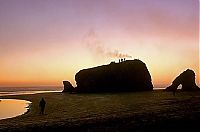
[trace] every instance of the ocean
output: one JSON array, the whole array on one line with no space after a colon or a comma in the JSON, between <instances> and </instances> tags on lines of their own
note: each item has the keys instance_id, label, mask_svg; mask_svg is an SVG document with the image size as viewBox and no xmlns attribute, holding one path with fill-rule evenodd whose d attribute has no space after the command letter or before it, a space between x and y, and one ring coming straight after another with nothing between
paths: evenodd
<instances>
[{"instance_id":1,"label":"ocean","mask_svg":"<svg viewBox=\"0 0 200 132\"><path fill-rule=\"evenodd\" d=\"M34 87L0 87L0 96L12 95L16 95L31 94L43 93L52 92L62 92L63 88L62 86L36 86ZM161 90L165 88L163 88L154 88L154 90Z\"/></svg>"},{"instance_id":2,"label":"ocean","mask_svg":"<svg viewBox=\"0 0 200 132\"><path fill-rule=\"evenodd\" d=\"M0 87L0 96L13 95L31 94L43 93L52 92L60 92L64 89L63 88L62 86L36 86L34 87Z\"/></svg>"}]
</instances>

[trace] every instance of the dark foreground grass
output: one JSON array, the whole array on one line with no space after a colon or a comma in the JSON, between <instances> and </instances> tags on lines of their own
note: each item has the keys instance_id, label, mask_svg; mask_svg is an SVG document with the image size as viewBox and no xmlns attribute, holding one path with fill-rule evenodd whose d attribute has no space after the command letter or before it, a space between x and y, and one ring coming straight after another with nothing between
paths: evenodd
<instances>
[{"instance_id":1,"label":"dark foreground grass","mask_svg":"<svg viewBox=\"0 0 200 132\"><path fill-rule=\"evenodd\" d=\"M0 131L37 131L187 131L189 132L200 131L200 92L177 92L175 97L172 92L154 91L152 92L121 93L88 94L78 94L56 93L48 93L31 95L9 96L2 97L2 98L23 99L28 100L32 102L31 108L29 112L21 116L10 119L0 120ZM44 97L47 103L45 115L39 115L39 102L42 97Z\"/></svg>"}]
</instances>

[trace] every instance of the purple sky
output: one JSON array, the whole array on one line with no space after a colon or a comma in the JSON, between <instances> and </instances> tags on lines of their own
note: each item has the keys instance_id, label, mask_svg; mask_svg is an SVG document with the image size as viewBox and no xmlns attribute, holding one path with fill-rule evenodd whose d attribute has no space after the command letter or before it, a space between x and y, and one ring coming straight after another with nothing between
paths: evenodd
<instances>
[{"instance_id":1,"label":"purple sky","mask_svg":"<svg viewBox=\"0 0 200 132\"><path fill-rule=\"evenodd\" d=\"M199 0L0 0L0 57L2 60L0 63L0 85L60 85L62 80L69 80L74 84L74 76L80 69L108 63L118 60L119 54L123 55L132 56L132 58L140 59L145 62L151 73L154 84L158 86L165 86L170 84L174 77L187 68L193 69L198 75L199 65L199 32L198 28L199 22Z\"/></svg>"}]
</instances>

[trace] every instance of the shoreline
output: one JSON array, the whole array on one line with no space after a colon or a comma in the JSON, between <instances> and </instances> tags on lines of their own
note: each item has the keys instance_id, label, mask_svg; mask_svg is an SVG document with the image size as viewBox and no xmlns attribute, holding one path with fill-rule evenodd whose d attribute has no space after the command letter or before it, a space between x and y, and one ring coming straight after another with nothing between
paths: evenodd
<instances>
[{"instance_id":1,"label":"shoreline","mask_svg":"<svg viewBox=\"0 0 200 132\"><path fill-rule=\"evenodd\" d=\"M23 90L25 91L14 91L0 92L0 98L4 96L9 96L24 95L36 94L45 93L53 93L56 92L54 93L59 92L63 92L61 90L49 91L51 90L38 91L40 90L36 91L27 91Z\"/></svg>"},{"instance_id":2,"label":"shoreline","mask_svg":"<svg viewBox=\"0 0 200 132\"><path fill-rule=\"evenodd\" d=\"M0 98L4 96L8 96L21 95L37 94L44 93L52 93L56 92L54 93L58 92L62 92L64 90L27 90L23 89L25 90L13 91L9 91L11 90L5 91L7 90L1 91L0 92ZM154 88L153 91L162 90L166 89L163 87L156 87L158 88Z\"/></svg>"},{"instance_id":3,"label":"shoreline","mask_svg":"<svg viewBox=\"0 0 200 132\"><path fill-rule=\"evenodd\" d=\"M184 128L183 131L191 128L193 130L200 130L199 126L195 122L200 120L200 104L196 103L200 101L199 92L177 92L176 97L170 92L166 92L157 90L150 92L124 93L100 94L78 94L56 93L44 93L29 95L22 95L4 96L4 98L8 98L23 99L28 100L32 102L30 110L24 114L20 116L13 118L8 119L0 120L0 131L13 131L17 130L22 131L31 131L38 130L49 131L58 130L62 131L67 130L88 131L86 130L94 131L101 130L99 131L112 130L124 131L123 130L145 131L157 129L162 130L168 126L169 128L173 126L173 122L178 125L173 130L179 130L181 125ZM47 105L45 115L39 115L38 103L42 96L47 101ZM188 125L188 121L191 121L190 125L193 125L190 127ZM185 128L187 125L187 129Z\"/></svg>"},{"instance_id":4,"label":"shoreline","mask_svg":"<svg viewBox=\"0 0 200 132\"><path fill-rule=\"evenodd\" d=\"M21 115L23 115L27 114L31 111L31 107L32 103L33 102L29 101L31 103L28 103L28 106L24 107L28 110L26 112ZM26 101L28 101L27 99ZM20 114L19 116L21 116Z\"/></svg>"}]
</instances>

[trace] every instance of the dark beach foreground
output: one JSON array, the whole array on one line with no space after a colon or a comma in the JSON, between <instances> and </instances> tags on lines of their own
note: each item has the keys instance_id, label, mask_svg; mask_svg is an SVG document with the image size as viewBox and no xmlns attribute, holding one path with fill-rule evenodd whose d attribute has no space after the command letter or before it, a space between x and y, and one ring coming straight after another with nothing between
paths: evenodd
<instances>
[{"instance_id":1,"label":"dark beach foreground","mask_svg":"<svg viewBox=\"0 0 200 132\"><path fill-rule=\"evenodd\" d=\"M187 131L189 132L200 131L200 92L184 92L178 91L175 96L170 92L164 92L160 90L158 90L151 92L122 93L88 94L79 94L57 93L48 93L29 95L9 96L5 96L1 98L24 99L32 102L31 108L29 112L15 118L0 120L0 131L22 131L26 132L45 131ZM39 102L42 97L44 97L47 103L47 104L44 116L39 114Z\"/></svg>"}]
</instances>

